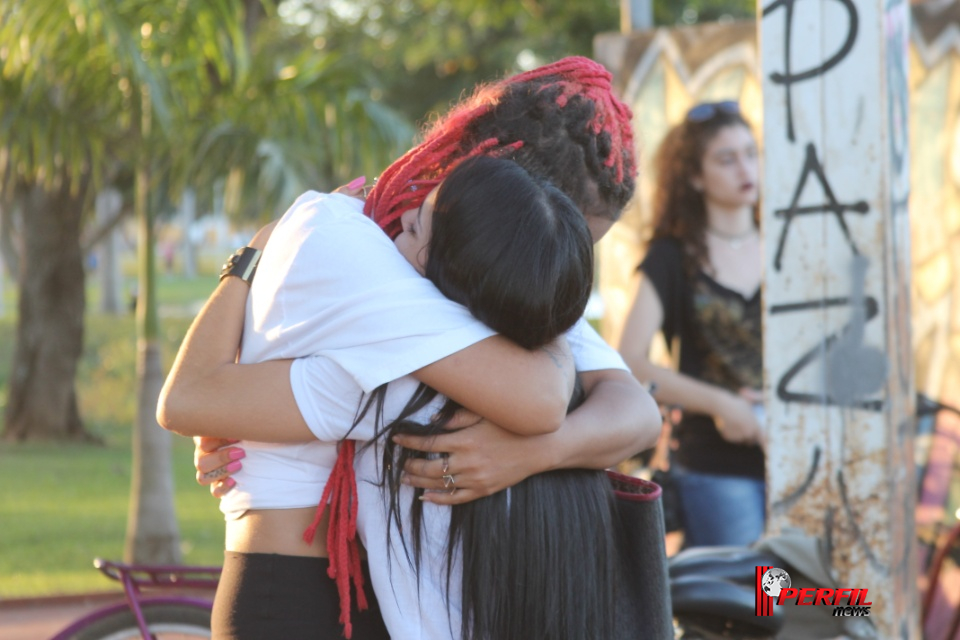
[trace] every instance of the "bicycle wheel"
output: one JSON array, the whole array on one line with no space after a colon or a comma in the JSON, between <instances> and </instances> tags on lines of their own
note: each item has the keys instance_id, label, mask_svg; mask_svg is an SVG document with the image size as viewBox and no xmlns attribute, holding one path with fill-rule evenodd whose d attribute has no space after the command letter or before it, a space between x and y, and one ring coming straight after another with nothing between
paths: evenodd
<instances>
[{"instance_id":1,"label":"bicycle wheel","mask_svg":"<svg viewBox=\"0 0 960 640\"><path fill-rule=\"evenodd\" d=\"M211 637L211 612L205 608L194 606L161 603L157 604L145 603L142 608L148 627L153 637L159 640L184 640ZM70 640L140 640L141 636L134 614L128 610L123 610L94 622L76 633Z\"/></svg>"}]
</instances>

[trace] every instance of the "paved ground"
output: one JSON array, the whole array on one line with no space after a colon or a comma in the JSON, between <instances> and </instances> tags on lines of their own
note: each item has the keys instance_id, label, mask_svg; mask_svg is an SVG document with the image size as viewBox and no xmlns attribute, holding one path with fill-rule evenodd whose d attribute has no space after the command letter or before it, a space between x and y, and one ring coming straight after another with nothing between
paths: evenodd
<instances>
[{"instance_id":1,"label":"paved ground","mask_svg":"<svg viewBox=\"0 0 960 640\"><path fill-rule=\"evenodd\" d=\"M26 600L0 600L0 637L4 640L47 640L78 618L100 607L123 600L123 593L111 593L51 598L41 598Z\"/></svg>"}]
</instances>

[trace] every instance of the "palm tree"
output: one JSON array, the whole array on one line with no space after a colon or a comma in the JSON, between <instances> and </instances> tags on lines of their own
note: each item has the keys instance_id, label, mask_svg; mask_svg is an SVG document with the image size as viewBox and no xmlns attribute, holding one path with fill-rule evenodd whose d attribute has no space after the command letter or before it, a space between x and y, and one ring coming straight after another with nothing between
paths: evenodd
<instances>
[{"instance_id":1,"label":"palm tree","mask_svg":"<svg viewBox=\"0 0 960 640\"><path fill-rule=\"evenodd\" d=\"M5 143L4 191L22 210L24 249L20 279L18 335L5 429L6 438L88 438L78 414L74 378L82 344L84 278L79 240L83 215L91 208L91 193L124 171L136 171L135 199L140 229L139 300L137 318L138 346L138 418L134 436L134 467L126 558L138 562L175 562L179 557L179 540L173 506L169 435L156 425L155 408L162 377L157 340L157 318L154 298L151 164L175 117L174 83L194 91L203 89L204 77L188 73L185 61L171 69L170 50L186 56L204 52L199 59L227 70L236 58L219 57L221 52L243 51L242 30L230 2L185 3L172 7L146 1L63 3L54 0L7 3L0 14L0 43L17 43L0 49L3 65L2 133ZM223 45L204 50L209 41ZM155 24L159 38L152 38Z\"/></svg>"},{"instance_id":2,"label":"palm tree","mask_svg":"<svg viewBox=\"0 0 960 640\"><path fill-rule=\"evenodd\" d=\"M118 88L119 73L113 74L108 62L104 73L100 68L113 53L99 28L74 17L56 2L14 2L0 7L0 121L2 197L7 213L19 211L23 238L22 255L18 271L19 303L17 339L11 373L4 437L8 439L89 439L80 420L73 380L82 347L84 302L82 257L79 240L82 215L89 206L90 192L112 173L108 157L122 148L124 123L118 119L126 98Z\"/></svg>"},{"instance_id":3,"label":"palm tree","mask_svg":"<svg viewBox=\"0 0 960 640\"><path fill-rule=\"evenodd\" d=\"M126 559L138 562L176 562L180 552L173 504L169 435L156 425L155 410L163 375L157 341L158 323L154 290L153 217L161 199L176 200L184 187L206 190L227 180L229 201L242 203L237 211L274 214L305 187L325 188L362 169L374 173L408 141L410 126L355 88L359 82L348 61L312 48L311 41L270 15L270 5L212 0L172 3L137 0L62 3L58 0L13 0L0 7L0 200L21 212L24 242L19 281L18 342L13 364L4 436L9 439L46 438L89 438L80 421L73 382L82 345L83 279L80 227L98 189L133 174L134 207L138 220L137 396L138 405ZM243 9L257 11L253 20Z\"/></svg>"},{"instance_id":4,"label":"palm tree","mask_svg":"<svg viewBox=\"0 0 960 640\"><path fill-rule=\"evenodd\" d=\"M250 66L246 75L231 84L224 83L202 108L206 116L189 136L198 140L195 156L184 173L200 184L225 184L224 202L228 213L246 217L272 218L306 189L330 189L362 173L374 177L409 146L414 130L401 115L371 98L373 79L359 70L364 66L355 59L317 47L313 38L277 20L265 20L251 39Z\"/></svg>"}]
</instances>

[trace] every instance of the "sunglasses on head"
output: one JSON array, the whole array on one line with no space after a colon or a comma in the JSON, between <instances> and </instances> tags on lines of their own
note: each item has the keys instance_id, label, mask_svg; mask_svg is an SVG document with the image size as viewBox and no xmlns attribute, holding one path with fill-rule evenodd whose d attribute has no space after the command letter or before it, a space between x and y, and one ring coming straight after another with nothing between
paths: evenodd
<instances>
[{"instance_id":1,"label":"sunglasses on head","mask_svg":"<svg viewBox=\"0 0 960 640\"><path fill-rule=\"evenodd\" d=\"M718 102L709 102L699 104L693 107L687 112L686 121L697 123L707 121L721 113L732 115L739 115L740 111L739 104L734 101L722 101Z\"/></svg>"}]
</instances>

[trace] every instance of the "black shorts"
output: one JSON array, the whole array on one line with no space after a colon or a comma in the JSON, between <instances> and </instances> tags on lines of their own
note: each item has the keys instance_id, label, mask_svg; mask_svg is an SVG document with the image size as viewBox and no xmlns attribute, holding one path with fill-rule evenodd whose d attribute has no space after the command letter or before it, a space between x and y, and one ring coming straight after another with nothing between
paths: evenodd
<instances>
[{"instance_id":1,"label":"black shorts","mask_svg":"<svg viewBox=\"0 0 960 640\"><path fill-rule=\"evenodd\" d=\"M342 638L342 626L339 622L339 597L335 582L327 574L329 559L271 554L225 552L223 569L214 603L212 622L213 637L217 639L261 640L274 638L288 640L334 640ZM390 640L372 588L368 566L362 563L368 609L362 612L357 610L355 592L352 599L351 621L353 628L352 640Z\"/></svg>"}]
</instances>

